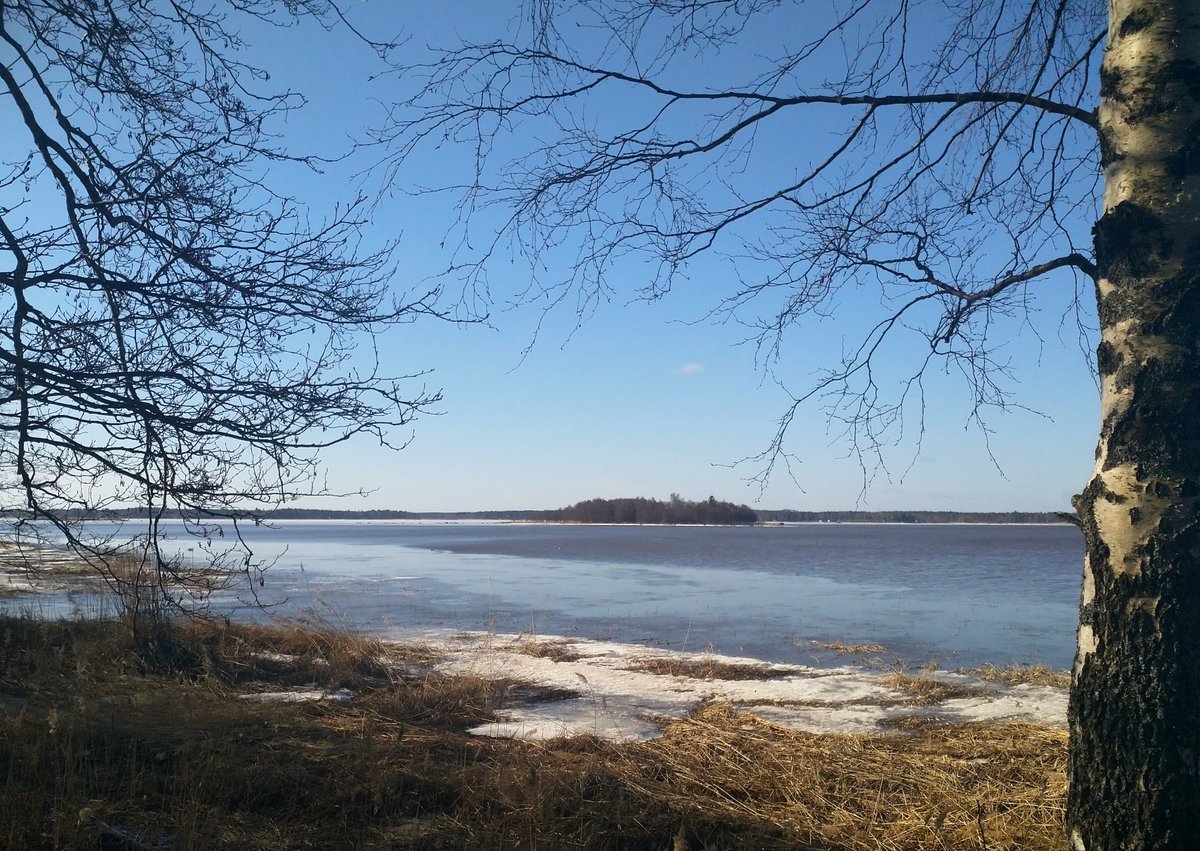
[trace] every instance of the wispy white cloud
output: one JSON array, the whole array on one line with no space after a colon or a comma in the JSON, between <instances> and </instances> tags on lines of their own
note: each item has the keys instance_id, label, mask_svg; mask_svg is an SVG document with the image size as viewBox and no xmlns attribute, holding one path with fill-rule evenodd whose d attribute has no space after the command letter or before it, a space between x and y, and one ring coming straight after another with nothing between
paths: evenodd
<instances>
[{"instance_id":1,"label":"wispy white cloud","mask_svg":"<svg viewBox=\"0 0 1200 851\"><path fill-rule=\"evenodd\" d=\"M685 376L695 375L704 371L704 365L700 363L690 362L677 368L674 372L678 375Z\"/></svg>"}]
</instances>

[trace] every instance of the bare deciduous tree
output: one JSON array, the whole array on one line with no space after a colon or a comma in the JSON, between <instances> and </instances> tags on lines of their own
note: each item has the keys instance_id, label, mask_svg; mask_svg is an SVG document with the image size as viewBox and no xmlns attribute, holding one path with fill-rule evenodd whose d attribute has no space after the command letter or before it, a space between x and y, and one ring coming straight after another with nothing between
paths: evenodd
<instances>
[{"instance_id":1,"label":"bare deciduous tree","mask_svg":"<svg viewBox=\"0 0 1200 851\"><path fill-rule=\"evenodd\" d=\"M738 272L716 298L713 315L747 322L768 359L799 321L835 312L844 292L878 286L883 310L857 346L784 413L775 442L762 457L768 472L782 456L786 433L799 404L821 398L868 457L891 438L928 365L939 359L962 370L978 409L1011 403L994 347L998 317L1025 312L1040 290L1065 287L1081 304L1095 293L1101 337L1097 362L1103 418L1095 474L1077 501L1087 554L1071 709L1070 841L1075 849L1188 849L1200 834L1200 588L1195 564L1200 548L1200 392L1196 367L1200 337L1200 190L1200 5L1182 0L967 0L961 3L859 0L813 5L777 0L539 0L509 40L455 46L425 66L405 68L396 85L420 78L421 88L397 105L385 134L396 172L421 145L460 141L477 151L475 174L464 184L463 238L452 270L472 292L486 292L492 262L506 249L526 255L536 273L528 299L554 305L570 299L583 314L636 270L650 299L679 284L691 260L724 251ZM893 335L911 330L924 337L927 354L906 380L889 385L876 378L881 349Z\"/></svg>"},{"instance_id":2,"label":"bare deciduous tree","mask_svg":"<svg viewBox=\"0 0 1200 851\"><path fill-rule=\"evenodd\" d=\"M0 481L4 508L30 529L50 523L124 591L131 584L150 593L134 605L185 602L188 585L158 544L160 519L181 512L202 536L213 518L237 519L320 488L315 450L364 434L381 441L438 397L415 376L383 375L371 346L360 346L365 334L435 311L433 291L405 301L389 294L391 247L362 247L362 200L353 198L318 221L270 183L271 171L317 167L321 162L290 154L271 136L282 116L303 102L297 93L270 91L265 73L243 60L242 30L314 20L326 27L347 26L328 0L143 3L136 0L0 0L0 122L4 128L0 151ZM142 506L141 550L133 574L115 570L111 548L88 541L74 521L110 506Z\"/></svg>"}]
</instances>

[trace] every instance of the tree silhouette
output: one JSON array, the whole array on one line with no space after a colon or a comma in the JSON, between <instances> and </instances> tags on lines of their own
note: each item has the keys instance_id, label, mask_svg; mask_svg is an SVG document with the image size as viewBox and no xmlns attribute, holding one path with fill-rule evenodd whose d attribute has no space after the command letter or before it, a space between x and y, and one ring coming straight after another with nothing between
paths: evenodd
<instances>
[{"instance_id":1,"label":"tree silhouette","mask_svg":"<svg viewBox=\"0 0 1200 851\"><path fill-rule=\"evenodd\" d=\"M854 290L877 287L881 309L854 346L782 414L775 440L760 457L764 477L786 459L785 436L800 405L822 401L869 469L897 434L930 366L940 362L964 375L976 412L1015 404L995 348L1010 316L1030 319L1039 291L1063 287L1080 304L1094 295L1101 335L1097 360L1103 417L1094 476L1076 502L1087 551L1071 709L1070 841L1074 849L1190 848L1200 830L1200 579L1194 565L1200 549L1200 385L1195 367L1200 353L1200 155L1200 5L1182 0L968 0L955 4L873 0L812 4L779 0L543 0L526 4L521 29L507 40L459 45L396 77L420 86L398 105L381 141L392 145L394 175L421 145L463 141L477 152L475 173L463 184L462 233L450 274L472 292L487 291L489 269L511 252L526 257L535 277L526 298L584 314L632 277L650 299L684 283L690 262L720 251L735 271L714 298L713 317L744 322L770 364L796 324L837 314L852 327L861 317L836 313ZM890 340L912 332L924 340L924 352L903 381L882 377Z\"/></svg>"},{"instance_id":2,"label":"tree silhouette","mask_svg":"<svg viewBox=\"0 0 1200 851\"><path fill-rule=\"evenodd\" d=\"M536 513L536 519L554 522L601 524L642 524L667 525L682 524L705 525L751 525L758 520L756 513L747 506L716 500L713 496L703 503L685 500L677 494L672 494L668 503L645 497L609 499L597 498L583 501L567 507Z\"/></svg>"},{"instance_id":3,"label":"tree silhouette","mask_svg":"<svg viewBox=\"0 0 1200 851\"><path fill-rule=\"evenodd\" d=\"M297 93L270 91L265 73L245 61L241 29L291 24L307 17L327 27L344 26L336 7L323 0L143 3L136 0L3 0L0 4L0 114L4 129L0 160L0 444L3 502L27 534L37 534L48 522L123 591L135 589L134 606L185 603L190 591L207 591L211 575L197 586L159 546L159 520L179 511L201 537L215 518L237 519L320 488L314 451L361 434L381 441L438 398L413 377L383 374L363 334L434 312L432 291L401 299L389 295L391 247L362 247L363 201L355 197L318 220L269 181L273 169L317 168L319 160L291 154L271 135L282 117L303 102ZM74 521L110 506L142 505L146 524L117 567L113 541L92 542ZM388 45L363 42L382 54Z\"/></svg>"}]
</instances>

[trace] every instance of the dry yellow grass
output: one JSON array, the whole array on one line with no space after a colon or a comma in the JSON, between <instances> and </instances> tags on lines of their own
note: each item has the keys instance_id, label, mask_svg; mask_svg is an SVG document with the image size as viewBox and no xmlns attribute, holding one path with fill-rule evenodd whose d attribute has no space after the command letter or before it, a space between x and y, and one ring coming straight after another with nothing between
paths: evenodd
<instances>
[{"instance_id":1,"label":"dry yellow grass","mask_svg":"<svg viewBox=\"0 0 1200 851\"><path fill-rule=\"evenodd\" d=\"M683 811L690 810L707 818L774 827L801 847L901 851L924 849L1062 849L1062 823L1065 789L1066 733L1028 726L962 725L933 726L910 736L820 735L790 730L716 704L669 728L661 739L639 746L642 758L658 768L653 774L630 770L639 790Z\"/></svg>"},{"instance_id":2,"label":"dry yellow grass","mask_svg":"<svg viewBox=\"0 0 1200 851\"><path fill-rule=\"evenodd\" d=\"M886 652L886 646L876 643L868 643L846 644L842 642L835 642L831 643L818 643L817 648L830 651L841 655L879 653Z\"/></svg>"},{"instance_id":3,"label":"dry yellow grass","mask_svg":"<svg viewBox=\"0 0 1200 851\"><path fill-rule=\"evenodd\" d=\"M651 657L638 661L627 669L654 674L685 677L704 680L767 680L785 676L791 673L790 669L774 667L766 664L731 662L722 661L714 657Z\"/></svg>"},{"instance_id":4,"label":"dry yellow grass","mask_svg":"<svg viewBox=\"0 0 1200 851\"><path fill-rule=\"evenodd\" d=\"M810 735L782 728L723 706L707 706L651 742L616 744L587 736L537 743L473 738L465 730L490 719L513 697L550 699L566 696L474 677L448 677L429 670L429 648L405 650L364 638L300 626L186 625L164 635L175 668L162 671L138 662L130 635L118 624L0 621L0 847L93 850L102 843L197 849L384 848L395 849L808 849L814 851L916 851L920 849L1060 849L1065 734L1027 726L927 726L910 734L874 736ZM310 684L351 688L351 702L276 704L243 700L242 694Z\"/></svg>"},{"instance_id":5,"label":"dry yellow grass","mask_svg":"<svg viewBox=\"0 0 1200 851\"><path fill-rule=\"evenodd\" d=\"M555 662L571 662L582 658L581 654L570 649L567 642L558 641L547 639L539 639L523 638L512 649L521 654L537 658L547 658Z\"/></svg>"},{"instance_id":6,"label":"dry yellow grass","mask_svg":"<svg viewBox=\"0 0 1200 851\"><path fill-rule=\"evenodd\" d=\"M1010 686L1024 684L1047 686L1066 689L1071 685L1071 671L1056 671L1044 665L1021 665L999 666L985 664L979 668L962 670L962 672L979 678L986 681Z\"/></svg>"},{"instance_id":7,"label":"dry yellow grass","mask_svg":"<svg viewBox=\"0 0 1200 851\"><path fill-rule=\"evenodd\" d=\"M931 705L954 699L981 696L992 693L987 688L961 683L945 681L934 676L931 670L914 675L903 671L895 671L880 678L881 684L909 695L913 704L921 706Z\"/></svg>"}]
</instances>

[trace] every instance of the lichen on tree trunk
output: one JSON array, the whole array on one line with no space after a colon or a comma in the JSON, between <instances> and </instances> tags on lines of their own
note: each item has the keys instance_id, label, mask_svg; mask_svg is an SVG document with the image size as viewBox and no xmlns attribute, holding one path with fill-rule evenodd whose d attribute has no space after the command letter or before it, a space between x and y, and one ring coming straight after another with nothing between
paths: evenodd
<instances>
[{"instance_id":1,"label":"lichen on tree trunk","mask_svg":"<svg viewBox=\"0 0 1200 851\"><path fill-rule=\"evenodd\" d=\"M1072 744L1067 832L1074 850L1193 849L1200 840L1200 406L1200 72L1200 4L1192 0L1111 0L1108 43L1101 74L1100 133L1105 185L1103 214L1095 229L1101 340L1098 351L1102 421L1094 476L1077 500L1086 546L1079 643L1070 713Z\"/></svg>"}]
</instances>

